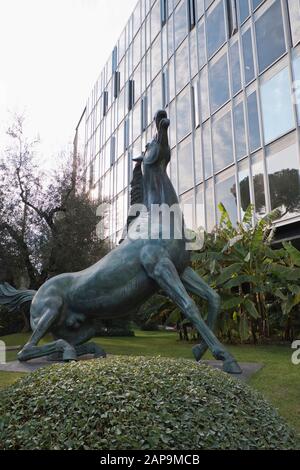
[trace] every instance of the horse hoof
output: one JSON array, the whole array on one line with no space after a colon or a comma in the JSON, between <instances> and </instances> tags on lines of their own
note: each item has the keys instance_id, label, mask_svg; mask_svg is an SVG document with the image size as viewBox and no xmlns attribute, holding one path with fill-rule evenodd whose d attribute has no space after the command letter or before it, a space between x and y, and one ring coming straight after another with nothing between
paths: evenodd
<instances>
[{"instance_id":1,"label":"horse hoof","mask_svg":"<svg viewBox=\"0 0 300 470\"><path fill-rule=\"evenodd\" d=\"M224 361L223 366L223 371L224 371L230 374L241 374L242 372L242 370L236 360L232 359L230 360L228 360Z\"/></svg>"},{"instance_id":2,"label":"horse hoof","mask_svg":"<svg viewBox=\"0 0 300 470\"><path fill-rule=\"evenodd\" d=\"M200 360L204 354L207 348L206 347L206 346L197 345L192 348L192 350L193 354L197 362L200 361Z\"/></svg>"},{"instance_id":3,"label":"horse hoof","mask_svg":"<svg viewBox=\"0 0 300 470\"><path fill-rule=\"evenodd\" d=\"M73 349L67 349L63 352L63 356L62 358L64 362L76 361L77 359L77 355L75 350Z\"/></svg>"}]
</instances>

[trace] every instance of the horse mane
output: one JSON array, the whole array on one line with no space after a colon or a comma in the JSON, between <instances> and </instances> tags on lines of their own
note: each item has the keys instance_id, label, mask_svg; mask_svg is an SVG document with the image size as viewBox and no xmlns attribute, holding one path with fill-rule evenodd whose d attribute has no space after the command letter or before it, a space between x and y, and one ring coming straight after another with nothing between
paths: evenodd
<instances>
[{"instance_id":1,"label":"horse mane","mask_svg":"<svg viewBox=\"0 0 300 470\"><path fill-rule=\"evenodd\" d=\"M123 230L122 237L119 242L119 245L123 241L127 233L129 227L132 222L139 216L139 212L132 213L132 207L136 204L143 204L144 200L143 177L141 165L141 161L138 161L135 166L133 170L133 174L132 179L130 183L130 205L127 218L126 224Z\"/></svg>"}]
</instances>

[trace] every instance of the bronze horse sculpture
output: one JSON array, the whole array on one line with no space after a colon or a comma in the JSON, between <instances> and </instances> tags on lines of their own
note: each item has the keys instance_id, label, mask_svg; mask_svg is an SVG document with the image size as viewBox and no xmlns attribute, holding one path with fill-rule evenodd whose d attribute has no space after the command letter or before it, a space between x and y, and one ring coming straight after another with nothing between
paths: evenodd
<instances>
[{"instance_id":1,"label":"bronze horse sculpture","mask_svg":"<svg viewBox=\"0 0 300 470\"><path fill-rule=\"evenodd\" d=\"M203 341L192 349L196 360L200 360L208 347L216 359L223 361L223 370L230 373L238 374L242 371L234 358L222 345L213 332L220 306L220 300L218 294L204 282L190 266L190 252L186 250L186 241L184 237L175 237L171 230L170 238L161 238L162 225L158 224L156 237L149 237L149 226L153 232L151 209L152 205L165 205L169 207L179 203L176 193L166 171L170 158L170 149L168 141L168 129L170 122L165 111L156 112L155 121L157 132L151 143L147 144L145 151L136 164L141 166L142 195L144 211L131 220L128 233L120 244L95 264L80 272L60 274L48 280L36 291L18 291L6 283L0 286L0 303L5 304L14 309L24 302L31 300L30 319L33 332L28 342L18 354L18 360L24 361L43 356L53 355L60 356L65 361L75 360L78 356L92 352L96 357L105 356L105 352L95 343L87 343L95 334L94 322L96 317L103 319L120 317L136 310L154 293L161 289L176 304L186 317L195 326ZM208 301L208 312L207 323L203 320L196 304L188 293L196 294ZM48 333L52 333L54 341L38 347L39 341ZM180 211L172 222L176 225L182 225L183 217Z\"/></svg>"}]
</instances>

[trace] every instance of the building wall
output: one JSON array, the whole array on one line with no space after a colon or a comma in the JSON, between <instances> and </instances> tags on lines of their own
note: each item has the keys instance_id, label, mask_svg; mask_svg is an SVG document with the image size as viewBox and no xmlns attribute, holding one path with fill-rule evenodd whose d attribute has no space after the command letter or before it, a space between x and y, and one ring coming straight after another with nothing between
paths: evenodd
<instances>
[{"instance_id":1,"label":"building wall","mask_svg":"<svg viewBox=\"0 0 300 470\"><path fill-rule=\"evenodd\" d=\"M170 132L171 160L169 170L172 181L184 206L186 220L190 226L203 226L210 231L219 220L218 203L223 202L233 221L241 220L248 204L252 202L259 217L282 203L286 209L282 222L297 220L300 214L299 149L300 106L296 98L300 101L300 40L300 0L141 0L137 5L93 89L86 108L85 157L86 179L92 198L110 200L114 206L109 228L112 239L117 241L126 218L128 202L128 186L132 169L131 157L141 153L146 143L152 138L154 113L160 108L166 108L171 120Z\"/></svg>"}]
</instances>

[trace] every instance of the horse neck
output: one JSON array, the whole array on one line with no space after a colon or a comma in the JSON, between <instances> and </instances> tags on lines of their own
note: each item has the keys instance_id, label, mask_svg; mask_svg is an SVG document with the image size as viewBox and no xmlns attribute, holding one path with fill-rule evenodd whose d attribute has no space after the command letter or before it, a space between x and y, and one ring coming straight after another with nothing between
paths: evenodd
<instances>
[{"instance_id":1,"label":"horse neck","mask_svg":"<svg viewBox=\"0 0 300 470\"><path fill-rule=\"evenodd\" d=\"M152 169L144 175L144 204L147 208L148 212L151 208L151 205L158 205L165 204L170 207L179 202L174 188L164 168L158 167L159 168Z\"/></svg>"}]
</instances>

